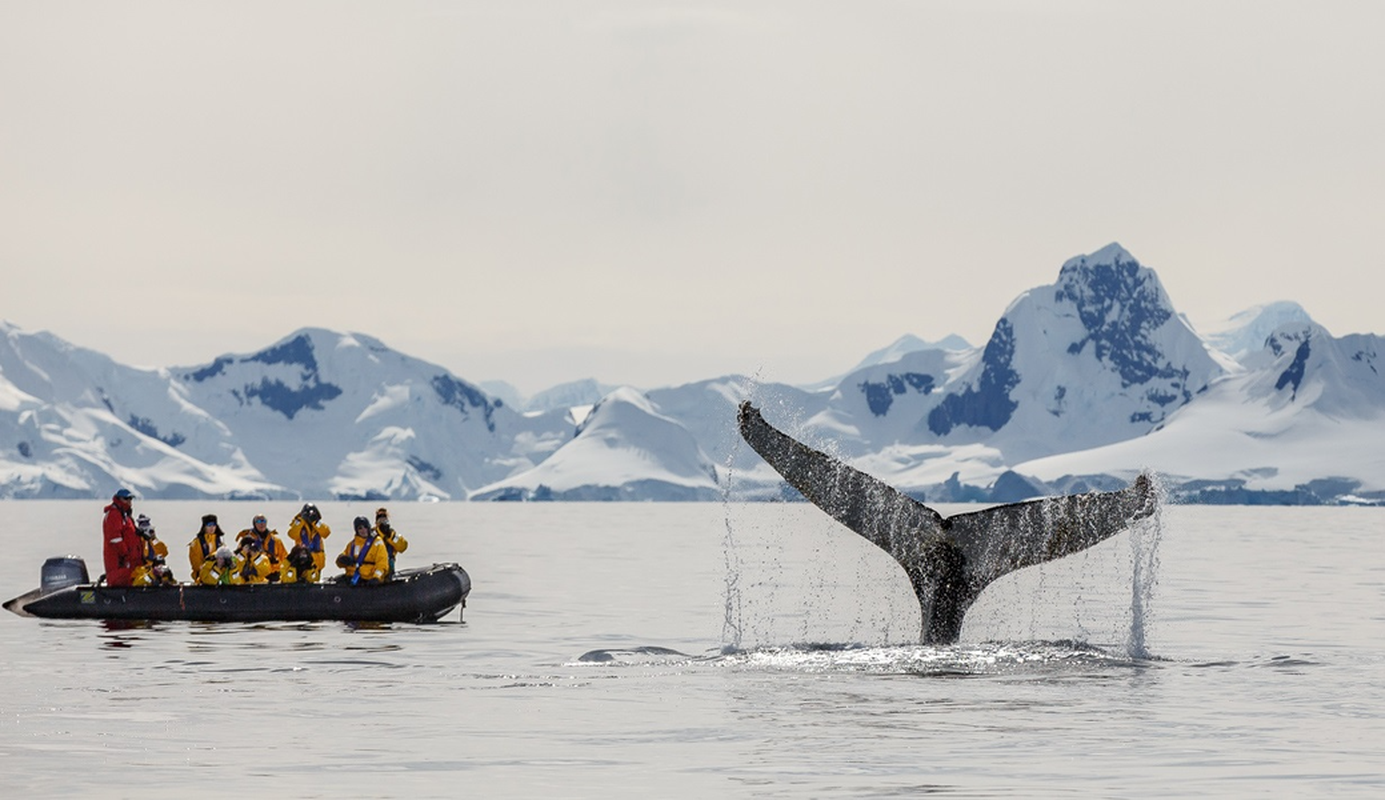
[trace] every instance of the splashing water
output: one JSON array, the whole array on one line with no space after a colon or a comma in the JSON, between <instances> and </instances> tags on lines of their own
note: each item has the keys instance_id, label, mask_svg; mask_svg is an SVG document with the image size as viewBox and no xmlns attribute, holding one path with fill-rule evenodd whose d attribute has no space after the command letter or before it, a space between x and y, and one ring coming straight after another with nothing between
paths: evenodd
<instances>
[{"instance_id":1,"label":"splashing water","mask_svg":"<svg viewBox=\"0 0 1385 800\"><path fill-rule=\"evenodd\" d=\"M1126 652L1129 657L1135 659L1150 659L1151 655L1147 645L1146 636L1152 613L1151 606L1158 577L1158 551L1163 529L1162 513L1168 491L1162 482L1154 477L1151 488L1154 500L1154 512L1151 516L1132 525L1129 534L1132 568L1131 601L1131 617Z\"/></svg>"},{"instance_id":2,"label":"splashing water","mask_svg":"<svg viewBox=\"0 0 1385 800\"><path fill-rule=\"evenodd\" d=\"M722 547L725 566L724 611L722 638L725 647L732 650L741 648L743 636L743 605L740 583L742 567L732 522L731 501L734 482L736 459L744 443L738 431L735 431L733 446L728 449L725 464L725 479L722 485L724 532ZM757 395L760 382L757 374L751 380L744 394L751 397Z\"/></svg>"},{"instance_id":3,"label":"splashing water","mask_svg":"<svg viewBox=\"0 0 1385 800\"><path fill-rule=\"evenodd\" d=\"M1106 647L1134 660L1151 659L1147 638L1152 618L1153 599L1158 580L1158 550L1162 535L1162 511L1167 491L1157 478L1152 481L1154 513L1128 526L1130 582L1128 595L1122 587L1123 579L1112 585L1108 578L1121 576L1118 551L1086 565L1091 553L1073 554L1062 561L1082 560L1059 568L1051 585L1048 571L1041 563L998 582L1021 594L992 612L1009 629L1001 638L1028 641L1049 638L1088 642L1104 616L1114 625L1101 638ZM757 643L818 640L829 626L853 620L843 612L843 599L865 600L855 594L832 596L832 590L851 580L849 561L836 556L831 562L806 559L801 545L786 551L783 541L753 544L747 562L745 531L737 531L738 515L732 504L737 467L744 443L739 437L725 457L725 478L722 488L725 528L722 543L725 568L724 586L723 653L734 653ZM861 605L849 630L836 630L830 637L846 635L845 641L890 641L895 616L872 605ZM779 560L786 555L794 571L791 582L811 574L803 568L831 569L802 585L793 585L791 607L775 600L776 589L785 588L777 578L754 579L758 567L777 577L786 565ZM1041 626L1039 612L1075 586L1072 615L1066 624ZM856 583L880 579L880 563L858 553ZM752 402L769 399L754 378L744 393ZM815 444L831 457L844 460L830 442ZM791 617L799 629L792 633L776 628ZM818 619L817 610L830 608L834 617ZM1128 615L1121 612L1122 596L1129 597ZM982 630L998 627L981 616ZM1022 618L1028 609L1027 636ZM1099 567L1094 575L1086 566ZM982 596L995 595L992 588Z\"/></svg>"},{"instance_id":4,"label":"splashing water","mask_svg":"<svg viewBox=\"0 0 1385 800\"><path fill-rule=\"evenodd\" d=\"M723 540L723 550L725 565L724 617L722 635L722 640L728 648L739 649L742 641L742 607L739 583L741 567L728 507L728 513L725 517L725 534Z\"/></svg>"}]
</instances>

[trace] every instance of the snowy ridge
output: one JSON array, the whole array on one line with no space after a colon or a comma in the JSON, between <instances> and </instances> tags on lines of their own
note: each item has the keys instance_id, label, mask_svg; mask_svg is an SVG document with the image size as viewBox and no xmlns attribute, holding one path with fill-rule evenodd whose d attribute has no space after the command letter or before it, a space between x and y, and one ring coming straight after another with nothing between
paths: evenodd
<instances>
[{"instance_id":1,"label":"snowy ridge","mask_svg":"<svg viewBox=\"0 0 1385 800\"><path fill-rule=\"evenodd\" d=\"M1240 360L1259 352L1264 348L1270 335L1287 324L1312 322L1309 314L1298 304L1287 300L1253 307L1244 310L1227 319L1206 326L1200 331L1209 344L1236 360Z\"/></svg>"},{"instance_id":2,"label":"snowy ridge","mask_svg":"<svg viewBox=\"0 0 1385 800\"><path fill-rule=\"evenodd\" d=\"M537 500L684 500L793 498L780 479L735 433L736 406L750 398L771 423L909 492L936 501L1009 501L1042 494L1116 487L1144 468L1162 472L1176 497L1202 502L1385 503L1385 342L1373 333L1334 337L1293 303L1277 303L1240 314L1201 337L1177 312L1154 271L1114 244L1063 263L1056 282L1027 291L1012 302L980 349L903 337L830 384L799 388L734 375L645 392L581 381L535 396L526 412L436 365L404 355L369 335L304 328L255 353L222 355L202 366L136 369L53 336L0 324L0 497L104 497L123 484L148 497Z\"/></svg>"},{"instance_id":3,"label":"snowy ridge","mask_svg":"<svg viewBox=\"0 0 1385 800\"><path fill-rule=\"evenodd\" d=\"M717 471L685 427L658 412L644 395L631 388L619 388L600 401L578 429L574 439L533 470L479 489L474 499L482 500L620 500L624 499L711 500L720 496Z\"/></svg>"}]
</instances>

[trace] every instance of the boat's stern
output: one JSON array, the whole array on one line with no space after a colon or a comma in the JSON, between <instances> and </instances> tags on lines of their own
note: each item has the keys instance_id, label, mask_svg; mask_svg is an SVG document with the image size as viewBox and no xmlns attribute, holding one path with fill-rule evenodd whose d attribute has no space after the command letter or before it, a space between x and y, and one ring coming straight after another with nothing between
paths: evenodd
<instances>
[{"instance_id":1,"label":"boat's stern","mask_svg":"<svg viewBox=\"0 0 1385 800\"><path fill-rule=\"evenodd\" d=\"M34 616L25 609L30 603L47 596L71 587L90 583L89 575L84 560L80 557L73 555L49 557L41 567L40 587L3 603L5 609L22 616Z\"/></svg>"}]
</instances>

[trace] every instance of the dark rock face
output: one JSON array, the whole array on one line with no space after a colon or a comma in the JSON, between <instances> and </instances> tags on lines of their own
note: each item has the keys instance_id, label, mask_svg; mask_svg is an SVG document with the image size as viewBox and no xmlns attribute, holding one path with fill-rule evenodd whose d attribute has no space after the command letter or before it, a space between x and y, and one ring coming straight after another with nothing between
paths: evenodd
<instances>
[{"instance_id":1,"label":"dark rock face","mask_svg":"<svg viewBox=\"0 0 1385 800\"><path fill-rule=\"evenodd\" d=\"M184 378L200 383L223 373L226 367L235 362L231 356L222 356L213 361L211 364L196 371L190 373Z\"/></svg>"},{"instance_id":2,"label":"dark rock face","mask_svg":"<svg viewBox=\"0 0 1385 800\"><path fill-rule=\"evenodd\" d=\"M244 386L245 403L252 399L258 399L262 405L280 413L290 420L298 413L306 409L323 410L323 403L340 396L343 390L332 384L319 382L315 374L301 386L291 387L278 380L261 379L260 383Z\"/></svg>"},{"instance_id":3,"label":"dark rock face","mask_svg":"<svg viewBox=\"0 0 1385 800\"><path fill-rule=\"evenodd\" d=\"M431 480L436 481L442 479L442 471L434 465L417 457L412 455L407 458L407 463L421 474Z\"/></svg>"},{"instance_id":4,"label":"dark rock face","mask_svg":"<svg viewBox=\"0 0 1385 800\"><path fill-rule=\"evenodd\" d=\"M316 374L318 367L311 339L305 333L274 347L269 348L247 358L244 362L256 362L268 365L281 364L295 364L303 366L305 374Z\"/></svg>"},{"instance_id":5,"label":"dark rock face","mask_svg":"<svg viewBox=\"0 0 1385 800\"><path fill-rule=\"evenodd\" d=\"M928 395L933 391L936 382L933 376L921 373L908 372L900 374L889 374L880 382L864 381L858 386L866 397L867 404L874 416L885 416L893 403L895 396L904 394L911 389L919 394Z\"/></svg>"},{"instance_id":6,"label":"dark rock face","mask_svg":"<svg viewBox=\"0 0 1385 800\"><path fill-rule=\"evenodd\" d=\"M488 430L495 432L494 409L500 405L498 401L493 404L485 394L471 385L444 373L433 377L431 384L443 404L455 408L465 416L470 416L472 410L480 410L484 417Z\"/></svg>"},{"instance_id":7,"label":"dark rock face","mask_svg":"<svg viewBox=\"0 0 1385 800\"><path fill-rule=\"evenodd\" d=\"M937 435L944 436L960 425L988 428L995 432L1007 423L1018 404L1010 398L1009 392L1018 385L1020 377L1013 368L1014 346L1014 330L1009 320L1001 317L983 353L983 370L977 384L958 393L949 395L928 414L928 429Z\"/></svg>"},{"instance_id":8,"label":"dark rock face","mask_svg":"<svg viewBox=\"0 0 1385 800\"><path fill-rule=\"evenodd\" d=\"M212 364L184 375L182 379L200 383L224 374L227 368L235 364L293 365L301 367L296 386L279 379L264 378L229 391L242 406L254 401L291 419L304 410L323 410L325 403L343 394L340 387L321 380L312 340L306 333L292 339L252 355L238 359L231 356L218 357Z\"/></svg>"},{"instance_id":9,"label":"dark rock face","mask_svg":"<svg viewBox=\"0 0 1385 800\"><path fill-rule=\"evenodd\" d=\"M1292 392L1295 397L1300 384L1304 377L1308 358L1311 353L1310 341L1306 337L1299 345L1291 363L1277 379L1275 385L1276 390L1282 390L1287 386L1292 386Z\"/></svg>"},{"instance_id":10,"label":"dark rock face","mask_svg":"<svg viewBox=\"0 0 1385 800\"><path fill-rule=\"evenodd\" d=\"M186 438L177 432L173 432L167 435L161 435L154 423L147 418L131 414L128 420L130 427L139 432L152 438L157 439L172 447L177 447L186 441Z\"/></svg>"},{"instance_id":11,"label":"dark rock face","mask_svg":"<svg viewBox=\"0 0 1385 800\"><path fill-rule=\"evenodd\" d=\"M1171 378L1178 374L1152 339L1151 334L1171 318L1173 313L1163 301L1153 274L1142 270L1136 261L1117 258L1110 264L1079 264L1066 266L1061 274L1055 300L1071 302L1088 334L1068 347L1069 353L1078 354L1090 344L1096 357L1116 370L1126 387L1147 383L1154 378Z\"/></svg>"}]
</instances>

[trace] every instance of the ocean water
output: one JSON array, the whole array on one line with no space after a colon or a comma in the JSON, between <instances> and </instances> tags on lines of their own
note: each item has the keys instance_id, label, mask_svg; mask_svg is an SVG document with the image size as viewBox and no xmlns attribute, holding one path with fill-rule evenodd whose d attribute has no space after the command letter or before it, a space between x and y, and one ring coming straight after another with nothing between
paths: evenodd
<instances>
[{"instance_id":1,"label":"ocean water","mask_svg":"<svg viewBox=\"0 0 1385 800\"><path fill-rule=\"evenodd\" d=\"M1172 507L1156 521L1068 559L1009 576L985 591L954 647L920 647L918 609L902 572L890 559L806 504L412 504L391 506L393 521L412 541L404 565L457 560L475 584L465 615L434 625L107 623L0 617L0 796L171 797L206 795L457 797L910 797L933 792L962 797L1383 796L1385 786L1385 515L1373 509ZM99 573L100 502L0 502L11 538L0 572L4 600L35 587L43 558L73 552ZM184 577L183 552L201 514L213 510L236 531L263 508L283 531L293 505L150 501L136 508L152 516ZM351 518L374 507L324 503L339 549Z\"/></svg>"}]
</instances>

